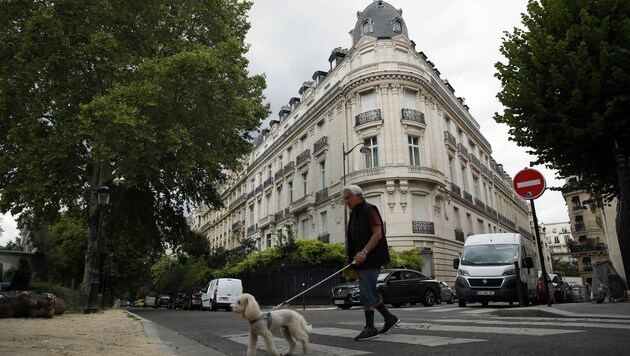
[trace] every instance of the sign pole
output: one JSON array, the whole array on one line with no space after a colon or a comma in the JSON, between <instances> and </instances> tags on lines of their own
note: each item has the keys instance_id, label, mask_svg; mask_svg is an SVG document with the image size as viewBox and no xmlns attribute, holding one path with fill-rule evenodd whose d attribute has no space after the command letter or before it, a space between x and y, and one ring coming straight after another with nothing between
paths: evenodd
<instances>
[{"instance_id":1,"label":"sign pole","mask_svg":"<svg viewBox=\"0 0 630 356\"><path fill-rule=\"evenodd\" d=\"M535 207L534 199L530 200L532 211L536 239L538 250L539 255L541 259L541 270L542 272L546 303L550 308L551 304L548 285L548 280L544 258L543 250L541 241L540 236L537 217Z\"/></svg>"}]
</instances>

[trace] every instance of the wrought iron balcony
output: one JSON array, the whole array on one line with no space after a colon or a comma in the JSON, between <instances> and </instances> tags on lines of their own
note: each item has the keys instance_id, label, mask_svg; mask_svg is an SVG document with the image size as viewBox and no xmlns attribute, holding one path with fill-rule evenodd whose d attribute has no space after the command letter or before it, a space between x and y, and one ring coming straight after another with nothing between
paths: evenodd
<instances>
[{"instance_id":1,"label":"wrought iron balcony","mask_svg":"<svg viewBox=\"0 0 630 356\"><path fill-rule=\"evenodd\" d=\"M232 231L236 231L236 230L240 229L240 228L242 225L242 221L238 221L232 224Z\"/></svg>"},{"instance_id":2,"label":"wrought iron balcony","mask_svg":"<svg viewBox=\"0 0 630 356\"><path fill-rule=\"evenodd\" d=\"M495 218L497 217L497 211L489 206L487 204L486 207L486 212Z\"/></svg>"},{"instance_id":3,"label":"wrought iron balcony","mask_svg":"<svg viewBox=\"0 0 630 356\"><path fill-rule=\"evenodd\" d=\"M380 109L377 109L365 112L364 112L355 116L355 127L358 126L366 124L371 122L380 121L382 120L381 115Z\"/></svg>"},{"instance_id":4,"label":"wrought iron balcony","mask_svg":"<svg viewBox=\"0 0 630 356\"><path fill-rule=\"evenodd\" d=\"M297 156L296 161L296 163L298 166L307 161L310 157L311 153L310 154L310 149L307 149L305 150Z\"/></svg>"},{"instance_id":5,"label":"wrought iron balcony","mask_svg":"<svg viewBox=\"0 0 630 356\"><path fill-rule=\"evenodd\" d=\"M316 200L315 198L316 203L328 198L328 187L325 188L317 192L316 193Z\"/></svg>"},{"instance_id":6,"label":"wrought iron balcony","mask_svg":"<svg viewBox=\"0 0 630 356\"><path fill-rule=\"evenodd\" d=\"M266 188L271 185L273 184L274 179L271 177L267 178L264 182L263 186L265 187L263 188Z\"/></svg>"},{"instance_id":7,"label":"wrought iron balcony","mask_svg":"<svg viewBox=\"0 0 630 356\"><path fill-rule=\"evenodd\" d=\"M318 151L322 149L328 145L328 137L326 136L324 136L314 143L314 146L313 153L317 153Z\"/></svg>"},{"instance_id":8,"label":"wrought iron balcony","mask_svg":"<svg viewBox=\"0 0 630 356\"><path fill-rule=\"evenodd\" d=\"M464 155L468 155L468 149L461 143L458 144L459 151L461 151Z\"/></svg>"},{"instance_id":9,"label":"wrought iron balcony","mask_svg":"<svg viewBox=\"0 0 630 356\"><path fill-rule=\"evenodd\" d=\"M573 253L596 252L601 251L606 251L606 245L603 243L596 243L590 244L586 243L584 244L574 244L570 246L569 247L570 252Z\"/></svg>"},{"instance_id":10,"label":"wrought iron balcony","mask_svg":"<svg viewBox=\"0 0 630 356\"><path fill-rule=\"evenodd\" d=\"M473 199L471 194L465 191L464 192L464 199L470 202L471 203L473 203Z\"/></svg>"},{"instance_id":11,"label":"wrought iron balcony","mask_svg":"<svg viewBox=\"0 0 630 356\"><path fill-rule=\"evenodd\" d=\"M455 183L451 183L451 191L456 194L458 195L456 196L461 196L461 188L457 185Z\"/></svg>"},{"instance_id":12,"label":"wrought iron balcony","mask_svg":"<svg viewBox=\"0 0 630 356\"><path fill-rule=\"evenodd\" d=\"M263 189L263 185L261 184L255 188L255 194L261 193Z\"/></svg>"},{"instance_id":13,"label":"wrought iron balcony","mask_svg":"<svg viewBox=\"0 0 630 356\"><path fill-rule=\"evenodd\" d=\"M285 210L281 210L275 214L275 221L279 221L285 218Z\"/></svg>"},{"instance_id":14,"label":"wrought iron balcony","mask_svg":"<svg viewBox=\"0 0 630 356\"><path fill-rule=\"evenodd\" d=\"M253 199L255 196L255 192L253 191L248 193L247 194L247 200Z\"/></svg>"},{"instance_id":15,"label":"wrought iron balcony","mask_svg":"<svg viewBox=\"0 0 630 356\"><path fill-rule=\"evenodd\" d=\"M282 168L279 169L279 170L275 172L274 176L275 180L281 179L283 177L284 173L284 169Z\"/></svg>"},{"instance_id":16,"label":"wrought iron balcony","mask_svg":"<svg viewBox=\"0 0 630 356\"><path fill-rule=\"evenodd\" d=\"M480 200L476 198L474 200L476 206L481 209L484 210L485 210L486 207L484 203Z\"/></svg>"},{"instance_id":17,"label":"wrought iron balcony","mask_svg":"<svg viewBox=\"0 0 630 356\"><path fill-rule=\"evenodd\" d=\"M248 198L248 194L243 194L237 198L230 203L229 206L229 210L232 210L239 206L241 204L245 202Z\"/></svg>"},{"instance_id":18,"label":"wrought iron balcony","mask_svg":"<svg viewBox=\"0 0 630 356\"><path fill-rule=\"evenodd\" d=\"M291 161L284 166L283 170L283 174L286 175L289 173L294 171L295 167L295 161Z\"/></svg>"},{"instance_id":19,"label":"wrought iron balcony","mask_svg":"<svg viewBox=\"0 0 630 356\"><path fill-rule=\"evenodd\" d=\"M453 135L448 131L444 131L445 140L450 143L454 145L455 146L457 146L457 142L455 136Z\"/></svg>"},{"instance_id":20,"label":"wrought iron balcony","mask_svg":"<svg viewBox=\"0 0 630 356\"><path fill-rule=\"evenodd\" d=\"M323 233L318 236L318 241L321 241L325 243L330 243L330 234L328 233Z\"/></svg>"},{"instance_id":21,"label":"wrought iron balcony","mask_svg":"<svg viewBox=\"0 0 630 356\"><path fill-rule=\"evenodd\" d=\"M252 225L247 228L247 235L251 235L255 233L256 232L258 227L257 228L257 224L253 225Z\"/></svg>"},{"instance_id":22,"label":"wrought iron balcony","mask_svg":"<svg viewBox=\"0 0 630 356\"><path fill-rule=\"evenodd\" d=\"M455 237L456 241L465 242L465 239L463 230L459 228L457 228L453 231L455 232Z\"/></svg>"},{"instance_id":23,"label":"wrought iron balcony","mask_svg":"<svg viewBox=\"0 0 630 356\"><path fill-rule=\"evenodd\" d=\"M470 153L470 158L472 163L478 167L481 168L481 163L479 159L472 153Z\"/></svg>"},{"instance_id":24,"label":"wrought iron balcony","mask_svg":"<svg viewBox=\"0 0 630 356\"><path fill-rule=\"evenodd\" d=\"M412 229L413 233L429 234L434 235L435 233L434 223L433 222L425 221L412 221Z\"/></svg>"},{"instance_id":25,"label":"wrought iron balcony","mask_svg":"<svg viewBox=\"0 0 630 356\"><path fill-rule=\"evenodd\" d=\"M404 108L402 110L402 119L404 120L408 120L418 122L424 124L426 124L425 117L424 113L420 111L412 109L408 109Z\"/></svg>"}]
</instances>

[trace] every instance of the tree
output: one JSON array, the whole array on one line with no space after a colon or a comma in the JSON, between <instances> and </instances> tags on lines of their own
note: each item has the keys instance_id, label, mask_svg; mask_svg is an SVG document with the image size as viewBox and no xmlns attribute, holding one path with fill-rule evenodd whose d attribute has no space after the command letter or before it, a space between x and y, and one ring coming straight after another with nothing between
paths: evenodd
<instances>
[{"instance_id":1,"label":"tree","mask_svg":"<svg viewBox=\"0 0 630 356\"><path fill-rule=\"evenodd\" d=\"M538 157L533 164L545 164L558 170L560 177L580 176L579 187L609 197L616 193L618 185L615 160L612 152L616 144L625 145L630 141L630 57L627 52L630 47L630 2L623 0L529 0L527 13L522 15L523 29L515 28L512 33L506 32L501 50L508 62L495 64L503 89L497 96L505 108L503 114L495 114L495 121L509 125L510 138L520 146L532 148L531 153Z\"/></svg>"},{"instance_id":2,"label":"tree","mask_svg":"<svg viewBox=\"0 0 630 356\"><path fill-rule=\"evenodd\" d=\"M225 171L238 168L241 157L251 149L248 133L256 129L269 110L263 103L264 77L248 75L244 39L249 26L245 15L252 3L233 0L160 0L138 1L108 0L92 1L69 0L60 2L30 2L0 1L0 211L16 214L28 211L39 221L55 221L62 208L75 207L84 213L88 228L88 239L83 282L87 283L97 266L99 208L95 193L101 185L110 186L112 197L134 191L144 193L152 204L151 215L161 232L153 238L181 235L184 206L204 202L210 207L222 205L215 186L225 180Z\"/></svg>"}]
</instances>

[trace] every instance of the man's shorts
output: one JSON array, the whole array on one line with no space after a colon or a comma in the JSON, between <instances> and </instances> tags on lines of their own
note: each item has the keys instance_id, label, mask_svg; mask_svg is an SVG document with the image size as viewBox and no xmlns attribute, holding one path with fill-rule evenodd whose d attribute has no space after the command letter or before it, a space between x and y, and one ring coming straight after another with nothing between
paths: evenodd
<instances>
[{"instance_id":1,"label":"man's shorts","mask_svg":"<svg viewBox=\"0 0 630 356\"><path fill-rule=\"evenodd\" d=\"M382 300L381 295L377 288L377 279L380 272L380 268L374 268L370 269L359 269L359 279L360 297L360 301L362 305L372 306L376 306Z\"/></svg>"}]
</instances>

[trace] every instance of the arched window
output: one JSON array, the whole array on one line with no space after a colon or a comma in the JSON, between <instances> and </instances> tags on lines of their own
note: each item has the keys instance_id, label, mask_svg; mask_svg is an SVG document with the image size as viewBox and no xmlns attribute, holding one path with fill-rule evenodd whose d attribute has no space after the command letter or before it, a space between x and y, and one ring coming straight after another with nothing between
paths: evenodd
<instances>
[{"instance_id":1,"label":"arched window","mask_svg":"<svg viewBox=\"0 0 630 356\"><path fill-rule=\"evenodd\" d=\"M402 24L400 20L394 20L393 25L393 31L396 32L402 32Z\"/></svg>"},{"instance_id":2,"label":"arched window","mask_svg":"<svg viewBox=\"0 0 630 356\"><path fill-rule=\"evenodd\" d=\"M373 28L372 21L369 19L365 21L364 22L362 25L362 34L368 34L373 32Z\"/></svg>"}]
</instances>

